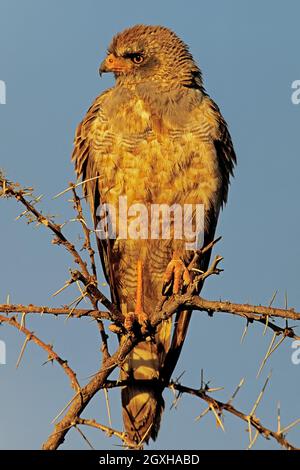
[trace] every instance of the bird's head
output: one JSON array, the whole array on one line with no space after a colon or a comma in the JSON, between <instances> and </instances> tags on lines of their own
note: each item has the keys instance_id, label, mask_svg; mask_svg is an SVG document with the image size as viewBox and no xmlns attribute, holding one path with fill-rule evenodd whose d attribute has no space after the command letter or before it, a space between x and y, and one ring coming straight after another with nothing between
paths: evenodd
<instances>
[{"instance_id":1,"label":"bird's head","mask_svg":"<svg viewBox=\"0 0 300 470\"><path fill-rule=\"evenodd\" d=\"M172 82L188 86L197 78L201 81L201 77L200 72L193 59L186 44L173 32L165 27L159 26L137 25L117 34L113 39L108 49L108 55L102 63L100 67L100 74L107 72L113 72L119 82L126 83L133 85L148 82L157 82L168 87L172 87Z\"/></svg>"}]
</instances>

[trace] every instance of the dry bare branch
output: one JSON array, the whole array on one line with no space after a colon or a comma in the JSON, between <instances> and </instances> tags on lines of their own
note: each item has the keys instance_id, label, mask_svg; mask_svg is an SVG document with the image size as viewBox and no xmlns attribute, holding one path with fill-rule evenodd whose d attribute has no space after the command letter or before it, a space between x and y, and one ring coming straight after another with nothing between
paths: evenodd
<instances>
[{"instance_id":1,"label":"dry bare branch","mask_svg":"<svg viewBox=\"0 0 300 470\"><path fill-rule=\"evenodd\" d=\"M130 448L132 447L132 443L127 437L125 432L121 432L113 429L113 428L106 426L96 422L95 420L89 419L77 418L76 422L79 424L92 427L100 430L104 432L110 437L115 436L119 438L123 443L126 447Z\"/></svg>"},{"instance_id":2,"label":"dry bare branch","mask_svg":"<svg viewBox=\"0 0 300 470\"><path fill-rule=\"evenodd\" d=\"M69 378L71 383L72 388L76 391L80 390L80 386L77 380L75 372L70 368L66 360L61 359L61 357L53 350L53 346L47 344L38 338L34 333L30 331L19 323L14 317L6 317L0 314L0 323L6 323L16 328L20 331L26 335L26 343L32 341L47 352L48 356L51 360L55 360L63 369Z\"/></svg>"},{"instance_id":3,"label":"dry bare branch","mask_svg":"<svg viewBox=\"0 0 300 470\"><path fill-rule=\"evenodd\" d=\"M231 402L226 403L211 397L203 390L199 390L192 388L176 383L171 382L169 386L175 388L178 392L182 393L186 393L190 395L195 396L203 400L211 406L220 413L226 411L231 414L239 418L248 424L248 423L261 435L268 440L271 437L278 442L279 445L288 450L300 450L290 443L286 438L283 432L273 431L268 428L261 423L259 419L253 414L248 415L248 414L242 412L233 406ZM299 421L297 419L297 424ZM254 437L255 441L257 439Z\"/></svg>"},{"instance_id":4,"label":"dry bare branch","mask_svg":"<svg viewBox=\"0 0 300 470\"><path fill-rule=\"evenodd\" d=\"M62 225L56 224L51 216L45 216L36 207L41 198L33 198L32 188L22 188L18 185L9 181L0 173L0 196L16 198L25 208L21 215L30 222L34 221L47 227L54 236L53 244L62 245L71 255L78 269L71 271L71 277L54 295L58 294L75 282L79 285L80 297L67 306L57 308L33 305L11 305L8 301L0 306L0 312L7 313L22 314L20 323L15 316L0 315L0 322L6 323L18 329L26 335L17 363L19 365L27 344L32 340L48 353L48 359L57 361L68 376L71 384L76 393L53 421L60 419L54 430L43 445L44 449L56 449L61 445L70 429L75 427L87 443L92 446L79 427L83 425L93 427L120 438L124 446L141 448L146 435L137 446L132 444L124 433L98 423L93 420L81 418L81 414L97 392L103 389L108 403L107 389L128 385L128 381L117 382L108 380L111 373L117 368L121 369L127 356L138 343L155 334L157 326L180 310L192 310L206 313L211 316L217 313L224 313L243 318L247 321L247 327L254 322L263 323L265 330L269 327L274 333L274 337L262 365L287 336L294 339L300 339L288 324L288 320L300 320L300 314L293 309L287 307L287 295L285 309L274 308L275 293L268 306L261 306L220 301L207 300L197 295L198 285L212 275L218 275L222 271L218 266L223 258L217 255L206 272L202 272L195 268L200 257L217 243L220 237L195 254L189 268L195 272L194 279L186 293L164 298L156 308L154 317L147 327L142 329L138 324L129 332L125 331L123 315L116 306L99 290L94 253L91 242L91 232L85 221L80 199L76 191L77 184L70 183L69 188L61 193L72 191L74 208L77 214L76 220L80 222L84 237L84 247L88 254L90 267L74 244L69 241L62 232ZM52 346L45 343L25 327L25 315L32 314L65 315L72 318L90 317L97 322L102 343L101 352L101 364L98 372L92 376L87 384L80 389L75 372L54 351ZM298 424L299 418L281 430L280 413L277 419L277 432L273 431L262 425L255 413L265 389L267 381L250 414L243 413L233 406L232 402L242 386L242 380L228 402L224 403L208 395L221 388L210 389L203 379L199 390L180 385L179 379L170 383L158 381L156 385L162 389L169 387L175 394L175 404L184 393L196 396L206 402L208 406L200 417L211 411L220 427L224 430L222 418L224 411L233 414L247 423L249 432L249 448L252 448L258 436L275 439L285 449L297 449L286 440L285 433ZM102 320L110 320L117 333L121 333L127 337L113 354L109 353L106 333ZM92 305L90 309L77 308L78 302L87 297ZM284 328L270 321L273 317L287 320ZM98 307L100 302L108 311L101 311ZM278 342L273 347L276 336L281 336ZM255 433L252 437L252 427Z\"/></svg>"}]
</instances>

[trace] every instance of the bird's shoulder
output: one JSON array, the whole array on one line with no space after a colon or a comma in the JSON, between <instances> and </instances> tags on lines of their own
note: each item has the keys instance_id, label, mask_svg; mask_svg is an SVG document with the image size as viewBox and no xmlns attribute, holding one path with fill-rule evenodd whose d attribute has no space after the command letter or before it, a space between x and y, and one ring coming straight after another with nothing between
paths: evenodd
<instances>
[{"instance_id":1,"label":"bird's shoulder","mask_svg":"<svg viewBox=\"0 0 300 470\"><path fill-rule=\"evenodd\" d=\"M77 141L86 138L95 125L104 125L107 121L107 117L104 108L106 100L111 96L113 92L113 88L111 88L106 90L101 94L96 97L86 113L84 117L77 127L75 137L75 146Z\"/></svg>"},{"instance_id":2,"label":"bird's shoulder","mask_svg":"<svg viewBox=\"0 0 300 470\"><path fill-rule=\"evenodd\" d=\"M98 142L100 146L110 139L108 119L103 109L105 100L112 94L112 88L103 92L103 93L96 97L92 104L89 108L84 117L77 127L75 133L74 144L72 156L72 160L75 165L75 170L78 176L83 175L84 177L85 168L89 154L91 150L91 143Z\"/></svg>"},{"instance_id":3,"label":"bird's shoulder","mask_svg":"<svg viewBox=\"0 0 300 470\"><path fill-rule=\"evenodd\" d=\"M222 126L226 123L222 115L218 106L208 94L204 94L192 111L190 119L190 125L195 131L199 130L202 134L206 134L211 140L214 140L220 138L222 133Z\"/></svg>"},{"instance_id":4,"label":"bird's shoulder","mask_svg":"<svg viewBox=\"0 0 300 470\"><path fill-rule=\"evenodd\" d=\"M229 180L233 173L234 167L236 163L236 155L230 133L226 122L218 106L212 98L205 94L201 103L195 111L196 117L200 124L201 131L208 133L214 146L222 179L222 203L226 203L228 194Z\"/></svg>"}]
</instances>

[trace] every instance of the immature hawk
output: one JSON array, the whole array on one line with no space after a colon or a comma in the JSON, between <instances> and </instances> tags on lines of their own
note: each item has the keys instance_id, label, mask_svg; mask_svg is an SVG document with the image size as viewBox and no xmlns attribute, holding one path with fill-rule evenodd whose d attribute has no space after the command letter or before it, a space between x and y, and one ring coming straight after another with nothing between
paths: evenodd
<instances>
[{"instance_id":1,"label":"immature hawk","mask_svg":"<svg viewBox=\"0 0 300 470\"><path fill-rule=\"evenodd\" d=\"M106 58L100 66L100 73L113 72L116 80L115 86L98 96L77 129L73 158L78 176L87 181L85 187L96 228L99 224L98 205L106 203L115 208L120 230L124 221L118 219L120 197L126 196L127 207L132 208L134 204L143 204L151 213L152 204L164 204L170 207L174 204L203 204L205 209L204 246L213 240L220 208L227 199L229 181L236 159L228 129L218 107L205 92L200 71L186 45L167 27L136 25L116 35L113 39ZM187 249L183 239L174 239L174 226L170 239L159 237L110 237L97 239L105 276L110 286L112 298L126 318L125 325L128 329L135 321L141 324L150 318L162 297L181 291L192 277L186 268L195 253ZM123 420L126 432L133 443L146 442L157 437L163 408L162 389L159 384L169 379L177 362L188 328L190 312L178 312L172 329L171 321L163 321L154 339L143 342L134 348L122 370L122 378L134 382L122 389ZM209 261L210 252L200 259L199 269L205 270ZM128 212L130 221L135 214Z\"/></svg>"}]
</instances>

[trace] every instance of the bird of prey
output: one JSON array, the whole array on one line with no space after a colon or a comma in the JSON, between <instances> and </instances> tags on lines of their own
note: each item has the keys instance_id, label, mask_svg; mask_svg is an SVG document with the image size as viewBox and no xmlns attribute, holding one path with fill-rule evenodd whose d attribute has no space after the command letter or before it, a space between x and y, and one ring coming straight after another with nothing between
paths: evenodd
<instances>
[{"instance_id":1,"label":"bird of prey","mask_svg":"<svg viewBox=\"0 0 300 470\"><path fill-rule=\"evenodd\" d=\"M78 177L82 178L95 225L99 225L99 206L106 203L115 208L120 227L124 223L120 218L120 197L126 197L127 208L140 203L150 210L152 205L161 204L171 208L175 204L204 205L204 246L213 241L220 209L227 200L228 189L236 158L228 128L218 107L205 91L201 73L186 45L174 32L163 26L135 25L115 35L109 47L107 56L100 66L100 73L113 72L116 84L96 98L76 130L73 159ZM104 273L110 287L112 299L124 316L126 329L130 329L134 323L142 325L153 317L157 304L165 297L183 292L193 277L188 267L194 256L194 250L187 250L183 239L174 238L174 226L170 237L102 237L97 238ZM130 354L122 368L121 377L128 382L122 389L123 422L127 435L133 444L146 443L157 436L164 404L162 396L163 384L168 382L176 365L188 328L191 312L179 311L173 320L163 321L153 337L139 343ZM210 254L209 250L198 262L198 269L207 270Z\"/></svg>"}]
</instances>

